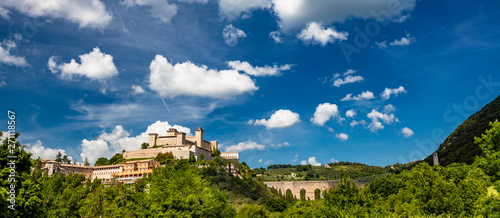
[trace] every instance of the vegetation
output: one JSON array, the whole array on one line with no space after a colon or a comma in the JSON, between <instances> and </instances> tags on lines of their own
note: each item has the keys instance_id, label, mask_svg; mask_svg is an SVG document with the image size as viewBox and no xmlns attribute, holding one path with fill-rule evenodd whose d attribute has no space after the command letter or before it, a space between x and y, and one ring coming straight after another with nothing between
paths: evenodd
<instances>
[{"instance_id":1,"label":"vegetation","mask_svg":"<svg viewBox=\"0 0 500 218\"><path fill-rule=\"evenodd\" d=\"M147 149L149 147L149 143L144 142L144 143L141 144L141 149Z\"/></svg>"},{"instance_id":2,"label":"vegetation","mask_svg":"<svg viewBox=\"0 0 500 218\"><path fill-rule=\"evenodd\" d=\"M474 114L456 128L454 132L449 135L439 147L437 151L438 153L440 165L445 166L454 163L459 163L463 162L471 165L474 161L476 156L482 157L484 154L480 147L474 143L474 138L479 136L489 128L489 121L500 120L500 95L497 98L488 104L479 111ZM432 155L423 160L432 166ZM454 117L450 115L451 119Z\"/></svg>"},{"instance_id":3,"label":"vegetation","mask_svg":"<svg viewBox=\"0 0 500 218\"><path fill-rule=\"evenodd\" d=\"M156 157L164 162L164 167L154 168L154 173L148 177L137 180L134 184L126 184L116 183L104 185L97 179L92 181L79 174L66 176L59 174L48 176L42 172L40 159L31 160L31 154L25 151L19 143L15 141L17 158L16 162L15 198L16 210L3 209L0 217L272 217L500 217L500 126L500 122L496 121L489 124L491 128L479 137L475 137L475 142L485 155L476 158L472 164L455 163L444 166L431 166L425 162L414 166L409 170L405 164L382 168L356 163L343 162L328 164L330 168L310 166L295 166L277 165L268 170L262 169L252 170L244 162L238 163L217 157L209 161L202 160L197 162L173 159L171 153ZM294 197L289 189L283 193L274 189L267 189L264 184L258 181L257 172L271 172L278 171L293 171L304 175L311 174L315 177L326 177L322 170L331 171L338 173L339 184L335 187L314 195L323 197L313 201L306 199L304 193ZM7 209L10 204L10 169L8 155L9 142L5 139L0 146L0 206ZM373 175L390 174L375 179L364 188L360 188L351 180L351 176L363 175L355 172L367 172ZM100 158L96 163L115 163L123 158L117 154L108 160ZM234 176L228 172L235 165L238 169L238 175Z\"/></svg>"},{"instance_id":4,"label":"vegetation","mask_svg":"<svg viewBox=\"0 0 500 218\"><path fill-rule=\"evenodd\" d=\"M257 174L261 174L257 178L261 181L285 181L318 180L336 180L340 178L340 172L343 171L353 179L366 180L372 180L374 179L388 176L395 172L398 166L394 167L394 166L381 167L352 162L338 162L336 163L331 163L326 166L297 165L283 164L274 164L267 167L267 170L263 168L254 169ZM398 167L402 169L402 166Z\"/></svg>"}]
</instances>

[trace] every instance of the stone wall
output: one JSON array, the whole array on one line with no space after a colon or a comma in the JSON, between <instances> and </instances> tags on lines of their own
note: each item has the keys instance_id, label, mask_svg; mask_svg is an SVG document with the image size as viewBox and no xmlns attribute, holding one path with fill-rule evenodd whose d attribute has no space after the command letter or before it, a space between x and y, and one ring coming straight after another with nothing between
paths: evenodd
<instances>
[{"instance_id":1,"label":"stone wall","mask_svg":"<svg viewBox=\"0 0 500 218\"><path fill-rule=\"evenodd\" d=\"M303 188L306 192L306 199L315 200L315 190L318 189L321 191L321 198L324 191L331 188L336 186L339 181L337 180L331 180L329 181L290 181L268 182L263 182L270 188L274 188L277 190L281 190L281 192L284 196L286 193L286 191L288 188L297 199L300 199L300 192ZM363 188L367 181L361 181L353 180L359 187Z\"/></svg>"}]
</instances>

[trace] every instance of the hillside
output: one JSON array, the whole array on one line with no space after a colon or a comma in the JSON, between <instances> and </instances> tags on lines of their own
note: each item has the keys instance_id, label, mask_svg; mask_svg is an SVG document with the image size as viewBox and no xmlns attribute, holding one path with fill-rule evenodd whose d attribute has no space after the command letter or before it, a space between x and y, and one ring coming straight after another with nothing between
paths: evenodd
<instances>
[{"instance_id":1,"label":"hillside","mask_svg":"<svg viewBox=\"0 0 500 218\"><path fill-rule=\"evenodd\" d=\"M476 156L482 156L483 154L479 147L474 142L474 137L479 137L489 128L489 122L500 120L500 95L497 98L485 106L479 111L469 117L469 118L456 128L454 132L449 135L439 147L437 151L438 153L440 165L446 166L452 163L459 163L463 162L468 164L472 164ZM432 166L432 157L431 155L423 160Z\"/></svg>"}]
</instances>

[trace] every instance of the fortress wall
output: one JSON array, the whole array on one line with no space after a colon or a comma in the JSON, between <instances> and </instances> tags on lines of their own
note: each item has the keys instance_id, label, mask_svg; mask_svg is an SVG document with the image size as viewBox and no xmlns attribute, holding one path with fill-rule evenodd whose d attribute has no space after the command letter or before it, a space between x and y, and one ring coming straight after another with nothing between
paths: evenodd
<instances>
[{"instance_id":1,"label":"fortress wall","mask_svg":"<svg viewBox=\"0 0 500 218\"><path fill-rule=\"evenodd\" d=\"M127 151L123 153L123 158L125 159L144 158L152 158L156 157L156 155L162 151L162 148L149 148L147 149L142 149L134 151Z\"/></svg>"}]
</instances>

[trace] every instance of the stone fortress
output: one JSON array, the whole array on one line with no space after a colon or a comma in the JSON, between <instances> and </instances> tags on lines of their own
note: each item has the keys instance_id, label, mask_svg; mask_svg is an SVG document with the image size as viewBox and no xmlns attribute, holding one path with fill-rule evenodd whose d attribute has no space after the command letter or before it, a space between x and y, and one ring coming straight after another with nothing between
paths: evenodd
<instances>
[{"instance_id":1,"label":"stone fortress","mask_svg":"<svg viewBox=\"0 0 500 218\"><path fill-rule=\"evenodd\" d=\"M93 182L94 179L100 179L105 183L110 183L114 177L118 182L131 183L138 179L153 173L153 169L161 165L154 158L160 153L172 152L176 159L187 159L193 156L197 161L202 159L207 160L213 160L211 154L213 150L218 149L218 141L214 141L208 142L203 139L203 129L199 127L195 131L195 136L186 136L185 132L180 132L173 128L167 129L167 136L160 136L156 133L149 133L149 147L145 149L123 152L123 158L131 161L127 161L122 164L98 166L86 166L66 164L62 164L48 158L41 160L42 164L41 169L49 175L56 173L67 175L71 173L76 174L84 174L86 179L90 178ZM233 160L239 162L239 157L238 152L221 152L220 157L226 159ZM230 171L236 173L234 165Z\"/></svg>"},{"instance_id":2,"label":"stone fortress","mask_svg":"<svg viewBox=\"0 0 500 218\"><path fill-rule=\"evenodd\" d=\"M186 136L186 133L177 131L174 127L167 130L167 136L158 136L158 133L149 133L149 147L146 149L142 149L134 151L127 151L122 154L125 159L148 158L155 158L157 154L171 152L176 159L186 159L192 156L194 156L198 162L202 157L206 160L211 160L211 154L213 149L218 149L218 141L212 141L208 142L203 139L204 130L199 126L195 131L195 136Z\"/></svg>"}]
</instances>

